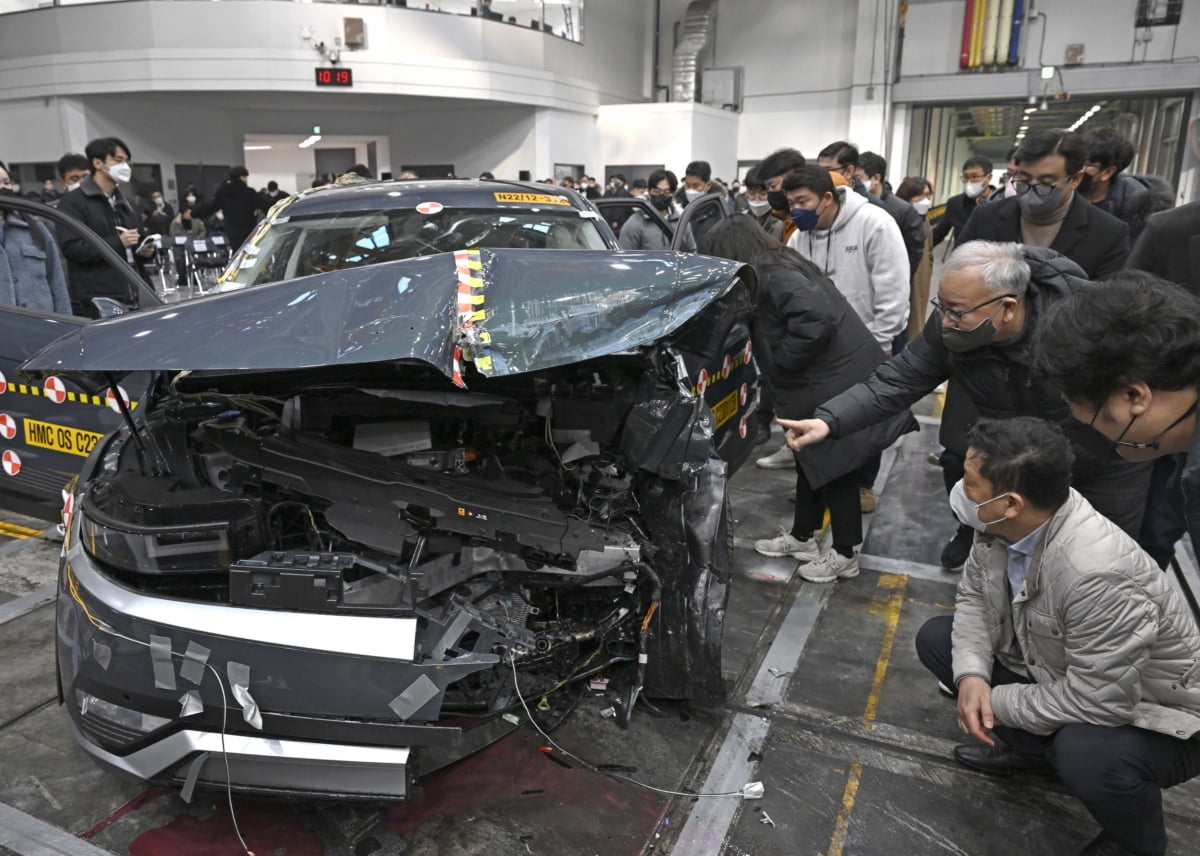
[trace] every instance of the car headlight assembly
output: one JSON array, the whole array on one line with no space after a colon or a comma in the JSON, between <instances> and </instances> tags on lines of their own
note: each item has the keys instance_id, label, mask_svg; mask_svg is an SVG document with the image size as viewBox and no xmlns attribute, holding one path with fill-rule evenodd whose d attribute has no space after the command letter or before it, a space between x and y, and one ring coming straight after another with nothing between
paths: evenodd
<instances>
[{"instance_id":1,"label":"car headlight assembly","mask_svg":"<svg viewBox=\"0 0 1200 856\"><path fill-rule=\"evenodd\" d=\"M216 489L167 490L162 486L149 484L152 480L135 476L98 482L83 493L79 509L79 542L88 554L103 564L124 571L146 574L210 573L227 570L234 557L252 555L264 549L264 535L257 502Z\"/></svg>"}]
</instances>

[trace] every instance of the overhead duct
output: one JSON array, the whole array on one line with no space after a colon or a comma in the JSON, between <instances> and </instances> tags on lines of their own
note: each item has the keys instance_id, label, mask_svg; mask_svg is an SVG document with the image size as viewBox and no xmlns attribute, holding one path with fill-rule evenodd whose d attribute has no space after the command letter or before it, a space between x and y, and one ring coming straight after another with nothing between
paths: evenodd
<instances>
[{"instance_id":1,"label":"overhead duct","mask_svg":"<svg viewBox=\"0 0 1200 856\"><path fill-rule=\"evenodd\" d=\"M700 89L700 55L708 45L715 26L717 0L693 0L688 6L680 38L675 48L673 58L672 101L696 102Z\"/></svg>"}]
</instances>

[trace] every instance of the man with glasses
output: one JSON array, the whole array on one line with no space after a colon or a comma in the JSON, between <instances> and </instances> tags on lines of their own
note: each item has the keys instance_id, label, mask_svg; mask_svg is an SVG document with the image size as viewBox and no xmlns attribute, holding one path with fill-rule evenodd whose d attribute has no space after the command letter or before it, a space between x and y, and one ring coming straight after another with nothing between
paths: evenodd
<instances>
[{"instance_id":1,"label":"man with glasses","mask_svg":"<svg viewBox=\"0 0 1200 856\"><path fill-rule=\"evenodd\" d=\"M938 246L953 230L955 243L960 244L967 242L961 237L963 229L978 205L991 197L994 189L990 183L993 171L993 163L985 157L974 156L964 162L961 175L964 191L947 199L945 213L936 222L933 232L933 246Z\"/></svg>"},{"instance_id":2,"label":"man with glasses","mask_svg":"<svg viewBox=\"0 0 1200 856\"><path fill-rule=\"evenodd\" d=\"M1126 271L1071 297L1048 313L1034 340L1034 367L1042 382L1063 395L1073 416L1092 431L1101 448L1109 448L1127 460L1140 461L1174 455L1182 466L1182 476L1170 487L1175 501L1182 507L1185 524L1200 552L1200 434L1197 430L1197 399L1200 394L1200 299L1185 289L1142 272Z\"/></svg>"},{"instance_id":3,"label":"man with glasses","mask_svg":"<svg viewBox=\"0 0 1200 856\"><path fill-rule=\"evenodd\" d=\"M1030 342L1048 308L1082 288L1089 296L1095 288L1084 280L1080 268L1053 251L1014 244L977 241L958 246L946 263L930 317L921 335L896 357L880 365L871 378L823 404L809 420L779 422L788 430L788 442L795 450L825 439L854 433L907 408L949 379L984 417L1034 416L1062 423L1075 449L1072 484L1103 514L1135 538L1138 534L1150 475L1149 464L1126 462L1088 445L1088 429L1074 422L1064 401L1030 372ZM948 448L965 458L963 426L943 424L939 438ZM946 476L948 493L960 476Z\"/></svg>"},{"instance_id":4,"label":"man with glasses","mask_svg":"<svg viewBox=\"0 0 1200 856\"><path fill-rule=\"evenodd\" d=\"M1084 176L1087 148L1082 136L1060 129L1035 133L1026 138L1014 156L1018 169L1013 185L1017 196L977 208L958 237L960 243L976 240L1019 243L1053 249L1076 262L1092 280L1123 268L1129 253L1129 228L1124 222L1092 205L1076 192Z\"/></svg>"},{"instance_id":5,"label":"man with glasses","mask_svg":"<svg viewBox=\"0 0 1200 856\"><path fill-rule=\"evenodd\" d=\"M681 213L674 208L673 200L677 187L677 181L672 173L663 169L655 169L647 179L648 190L646 198L668 225L670 232L664 231L661 224L655 221L652 215L639 206L625 220L619 231L618 242L622 249L660 251L670 249L671 234L676 227ZM686 252L696 252L696 242L689 225L684 236L681 249Z\"/></svg>"}]
</instances>

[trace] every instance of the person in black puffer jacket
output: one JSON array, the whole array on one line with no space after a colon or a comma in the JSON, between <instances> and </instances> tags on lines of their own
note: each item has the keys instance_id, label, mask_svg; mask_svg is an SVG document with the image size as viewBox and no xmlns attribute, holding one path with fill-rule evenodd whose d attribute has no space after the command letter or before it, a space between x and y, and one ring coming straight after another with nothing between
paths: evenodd
<instances>
[{"instance_id":1,"label":"person in black puffer jacket","mask_svg":"<svg viewBox=\"0 0 1200 856\"><path fill-rule=\"evenodd\" d=\"M1174 190L1168 182L1156 176L1125 174L1125 170L1133 160L1135 149L1131 142L1112 126L1102 126L1084 132L1083 137L1087 150L1087 160L1079 190L1080 194L1093 204L1127 223L1130 229L1130 244L1134 244L1151 215L1172 208L1174 204Z\"/></svg>"},{"instance_id":2,"label":"person in black puffer jacket","mask_svg":"<svg viewBox=\"0 0 1200 856\"><path fill-rule=\"evenodd\" d=\"M709 254L753 264L759 276L758 304L752 334L753 351L776 413L788 419L807 419L822 402L867 378L886 359L880 345L830 279L795 251L780 245L749 217L734 217L724 219L708 232ZM756 541L755 550L766 556L791 556L800 560L798 571L804 579L817 583L856 576L860 570L854 548L863 540L858 471L864 463L918 425L907 408L902 408L862 430L847 433L796 454L797 496L792 526L775 538ZM834 550L821 552L812 536L829 508Z\"/></svg>"},{"instance_id":3,"label":"person in black puffer jacket","mask_svg":"<svg viewBox=\"0 0 1200 856\"><path fill-rule=\"evenodd\" d=\"M811 420L782 421L793 449L853 433L907 408L949 379L984 417L1034 416L1059 423L1072 443L1076 459L1071 482L1097 509L1132 536L1138 536L1149 484L1150 464L1122 461L1090 428L1075 421L1058 393L1041 383L1031 372L1031 343L1039 321L1050 305L1090 286L1078 265L1052 250L1015 244L977 241L958 246L945 266L934 303L935 308L922 333L901 354L882 364L869 379L819 406ZM943 422L940 437L947 448L965 455L966 426Z\"/></svg>"}]
</instances>

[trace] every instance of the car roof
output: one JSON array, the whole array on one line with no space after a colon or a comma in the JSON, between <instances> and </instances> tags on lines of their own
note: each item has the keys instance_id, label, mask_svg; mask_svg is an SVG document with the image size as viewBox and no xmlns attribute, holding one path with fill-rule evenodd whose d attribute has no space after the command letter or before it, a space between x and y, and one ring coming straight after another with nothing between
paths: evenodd
<instances>
[{"instance_id":1,"label":"car roof","mask_svg":"<svg viewBox=\"0 0 1200 856\"><path fill-rule=\"evenodd\" d=\"M593 207L581 196L570 189L539 183L496 180L417 179L400 181L366 181L343 185L333 185L306 191L293 198L284 213L289 217L374 210L385 208L412 209L424 203L436 203L448 208L498 208L522 210L538 210L568 209L575 211L593 211Z\"/></svg>"}]
</instances>

